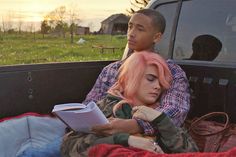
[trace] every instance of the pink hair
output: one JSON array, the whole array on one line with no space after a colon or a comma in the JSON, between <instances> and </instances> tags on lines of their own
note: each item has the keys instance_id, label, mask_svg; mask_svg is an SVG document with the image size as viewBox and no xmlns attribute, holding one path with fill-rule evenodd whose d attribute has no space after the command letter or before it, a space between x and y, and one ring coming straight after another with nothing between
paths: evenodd
<instances>
[{"instance_id":1,"label":"pink hair","mask_svg":"<svg viewBox=\"0 0 236 157\"><path fill-rule=\"evenodd\" d=\"M119 74L117 82L109 89L108 93L110 93L116 96L118 96L122 98L133 105L134 101L135 94L138 89L138 87L142 78L144 74L145 68L149 65L153 65L156 67L158 76L159 82L161 86L164 90L168 89L172 80L172 76L167 64L165 60L159 55L155 53L147 51L139 51L141 52L137 52L133 53L130 57L128 57L119 69Z\"/></svg>"}]
</instances>

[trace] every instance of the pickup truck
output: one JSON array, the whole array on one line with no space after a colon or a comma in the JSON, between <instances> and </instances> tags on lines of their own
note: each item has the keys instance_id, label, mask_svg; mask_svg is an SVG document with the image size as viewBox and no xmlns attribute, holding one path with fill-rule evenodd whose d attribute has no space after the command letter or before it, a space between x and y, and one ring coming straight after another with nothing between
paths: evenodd
<instances>
[{"instance_id":1,"label":"pickup truck","mask_svg":"<svg viewBox=\"0 0 236 157\"><path fill-rule=\"evenodd\" d=\"M223 1L221 0L195 0L151 0L147 7L160 11L166 17L166 28L163 39L156 47L158 52L166 58L171 58L184 69L188 77L192 92L191 103L191 110L189 114L189 118L202 115L212 111L222 111L227 112L230 116L231 121L236 122L236 88L236 17L236 2L232 0ZM94 83L102 68L113 61L98 61L94 62L53 63L46 64L26 65L4 66L0 66L0 95L1 105L0 118L18 115L27 112L50 113L55 104L70 102L82 102ZM200 59L189 59L193 52L193 48L192 43L195 38L203 35L214 36L222 43L220 51L214 60ZM207 39L203 39L204 45L198 50L206 53L213 50L207 50L207 44L211 44L208 47L216 47L213 42Z\"/></svg>"},{"instance_id":2,"label":"pickup truck","mask_svg":"<svg viewBox=\"0 0 236 157\"><path fill-rule=\"evenodd\" d=\"M156 47L157 51L164 57L173 59L176 63L180 65L186 73L191 87L191 108L188 117L190 119L197 116L200 116L213 111L223 111L228 113L231 122L236 122L236 46L236 0L230 0L224 1L222 0L151 0L147 7L160 11L166 19L166 29L162 41ZM4 66L0 67L0 99L1 103L0 118L15 116L27 112L35 112L45 114L50 113L54 105L57 104L72 102L82 102L89 91L95 82L98 75L104 67L114 61L96 61L92 62L53 63L44 64ZM125 55L129 51L126 49ZM195 55L192 53L200 53Z\"/></svg>"}]
</instances>

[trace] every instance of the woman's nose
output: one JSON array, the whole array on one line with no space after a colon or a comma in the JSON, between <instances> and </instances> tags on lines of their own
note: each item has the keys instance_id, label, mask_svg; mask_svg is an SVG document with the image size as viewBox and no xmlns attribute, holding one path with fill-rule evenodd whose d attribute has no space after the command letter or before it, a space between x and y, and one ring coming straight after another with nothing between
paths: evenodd
<instances>
[{"instance_id":1,"label":"woman's nose","mask_svg":"<svg viewBox=\"0 0 236 157\"><path fill-rule=\"evenodd\" d=\"M159 82L157 82L155 86L156 87L154 88L159 90L161 87Z\"/></svg>"}]
</instances>

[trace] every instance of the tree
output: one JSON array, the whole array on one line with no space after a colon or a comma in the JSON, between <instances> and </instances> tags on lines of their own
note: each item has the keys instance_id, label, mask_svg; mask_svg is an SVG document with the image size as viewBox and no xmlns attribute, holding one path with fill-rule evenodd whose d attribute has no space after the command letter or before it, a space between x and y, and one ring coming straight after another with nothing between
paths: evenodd
<instances>
[{"instance_id":1,"label":"tree","mask_svg":"<svg viewBox=\"0 0 236 157\"><path fill-rule=\"evenodd\" d=\"M18 23L18 33L21 34L23 22L21 18L19 18Z\"/></svg>"},{"instance_id":2,"label":"tree","mask_svg":"<svg viewBox=\"0 0 236 157\"><path fill-rule=\"evenodd\" d=\"M2 28L0 26L0 40L3 40L2 32Z\"/></svg>"},{"instance_id":3,"label":"tree","mask_svg":"<svg viewBox=\"0 0 236 157\"><path fill-rule=\"evenodd\" d=\"M76 5L71 4L70 10L69 10L67 14L69 19L69 27L70 31L71 43L75 42L74 41L74 32L80 20L79 17L79 13L77 12L79 12L77 8L74 6L78 6Z\"/></svg>"},{"instance_id":4,"label":"tree","mask_svg":"<svg viewBox=\"0 0 236 157\"><path fill-rule=\"evenodd\" d=\"M49 19L49 21L51 28L54 28L54 32L55 30L60 36L62 32L64 38L65 38L66 28L67 28L66 25L67 27L66 20L66 8L65 6L61 6L57 8L51 12L47 15L46 16L47 19Z\"/></svg>"},{"instance_id":5,"label":"tree","mask_svg":"<svg viewBox=\"0 0 236 157\"><path fill-rule=\"evenodd\" d=\"M62 34L65 39L66 30L68 29L68 24L66 22L58 21L54 29L54 31L60 35Z\"/></svg>"},{"instance_id":6,"label":"tree","mask_svg":"<svg viewBox=\"0 0 236 157\"><path fill-rule=\"evenodd\" d=\"M17 24L18 34L21 34L22 30L23 20L24 17L21 15L22 11L18 11L16 14L15 19L17 19Z\"/></svg>"},{"instance_id":7,"label":"tree","mask_svg":"<svg viewBox=\"0 0 236 157\"><path fill-rule=\"evenodd\" d=\"M147 7L147 5L150 0L130 0L131 5L132 7L126 11L130 14L132 14L137 11L144 8L146 5Z\"/></svg>"},{"instance_id":8,"label":"tree","mask_svg":"<svg viewBox=\"0 0 236 157\"><path fill-rule=\"evenodd\" d=\"M30 22L29 27L28 25L29 33L30 31L32 35L33 33L33 38L35 42L36 40L36 36L35 27L35 23L34 22Z\"/></svg>"},{"instance_id":9,"label":"tree","mask_svg":"<svg viewBox=\"0 0 236 157\"><path fill-rule=\"evenodd\" d=\"M13 12L10 11L6 14L8 15L2 16L2 27L4 32L8 32L10 29L10 31L14 30L13 27L13 19L12 21L13 17Z\"/></svg>"},{"instance_id":10,"label":"tree","mask_svg":"<svg viewBox=\"0 0 236 157\"><path fill-rule=\"evenodd\" d=\"M5 34L6 30L6 26L5 21L2 15L2 29Z\"/></svg>"},{"instance_id":11,"label":"tree","mask_svg":"<svg viewBox=\"0 0 236 157\"><path fill-rule=\"evenodd\" d=\"M72 4L71 3L69 11L67 10L65 6L61 6L57 8L49 13L44 17L44 20L46 20L41 23L41 31L43 30L42 27L46 27L46 22L47 20L47 25L50 27L52 32L61 35L62 32L64 37L65 37L65 32L69 30L71 39L71 43L75 42L74 41L74 33L79 22L80 21L79 16L79 12L77 8L75 7L78 5Z\"/></svg>"},{"instance_id":12,"label":"tree","mask_svg":"<svg viewBox=\"0 0 236 157\"><path fill-rule=\"evenodd\" d=\"M49 32L51 29L51 27L50 27L47 19L44 19L41 23L41 32L43 35L43 39L44 37L44 35L49 33Z\"/></svg>"}]
</instances>

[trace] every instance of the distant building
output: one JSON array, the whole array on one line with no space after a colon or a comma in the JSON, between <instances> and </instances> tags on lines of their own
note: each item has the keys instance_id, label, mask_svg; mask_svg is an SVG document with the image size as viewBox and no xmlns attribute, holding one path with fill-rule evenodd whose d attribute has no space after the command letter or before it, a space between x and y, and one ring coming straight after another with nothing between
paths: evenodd
<instances>
[{"instance_id":1,"label":"distant building","mask_svg":"<svg viewBox=\"0 0 236 157\"><path fill-rule=\"evenodd\" d=\"M83 35L91 33L90 32L90 28L88 27L77 26L75 32L76 35Z\"/></svg>"},{"instance_id":2,"label":"distant building","mask_svg":"<svg viewBox=\"0 0 236 157\"><path fill-rule=\"evenodd\" d=\"M114 14L112 15L106 19L101 22L101 27L99 32L102 34L125 34L127 33L129 17L124 14Z\"/></svg>"}]
</instances>

